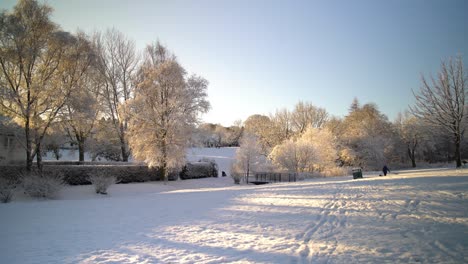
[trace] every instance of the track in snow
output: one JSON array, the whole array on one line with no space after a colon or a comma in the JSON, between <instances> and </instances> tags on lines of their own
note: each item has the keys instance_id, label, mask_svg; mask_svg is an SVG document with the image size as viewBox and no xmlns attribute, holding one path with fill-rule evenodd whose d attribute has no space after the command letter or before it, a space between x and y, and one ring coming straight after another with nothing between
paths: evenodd
<instances>
[{"instance_id":1,"label":"track in snow","mask_svg":"<svg viewBox=\"0 0 468 264\"><path fill-rule=\"evenodd\" d=\"M235 186L225 178L172 182L165 186L157 183L118 185L111 188L109 197L93 195L91 186L69 187L70 195L64 194L63 200L49 201L24 201L0 205L0 263L213 263L228 262L253 263L468 263L468 239L468 170L427 170L427 171L403 173L395 176L369 178L355 181L347 177L314 180L304 182L272 184L263 186ZM211 188L203 189L204 183ZM79 196L77 191L86 191Z\"/></svg>"}]
</instances>

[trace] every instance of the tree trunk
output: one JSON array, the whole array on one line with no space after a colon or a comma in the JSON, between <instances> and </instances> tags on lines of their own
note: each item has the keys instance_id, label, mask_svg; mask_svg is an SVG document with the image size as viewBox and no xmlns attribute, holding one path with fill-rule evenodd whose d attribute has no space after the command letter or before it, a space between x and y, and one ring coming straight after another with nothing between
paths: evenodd
<instances>
[{"instance_id":1,"label":"tree trunk","mask_svg":"<svg viewBox=\"0 0 468 264\"><path fill-rule=\"evenodd\" d=\"M408 151L408 155L411 161L413 169L414 168L416 167L415 157L415 153L414 149L410 149L409 145L408 147L407 150Z\"/></svg>"},{"instance_id":2,"label":"tree trunk","mask_svg":"<svg viewBox=\"0 0 468 264\"><path fill-rule=\"evenodd\" d=\"M167 160L167 146L164 138L163 142L164 141L161 147L162 155L162 164L163 176L164 184L167 184L168 179L168 175Z\"/></svg>"},{"instance_id":3,"label":"tree trunk","mask_svg":"<svg viewBox=\"0 0 468 264\"><path fill-rule=\"evenodd\" d=\"M455 151L456 167L458 168L462 166L461 157L461 152L460 148L461 142L461 135L457 133L455 136Z\"/></svg>"},{"instance_id":4,"label":"tree trunk","mask_svg":"<svg viewBox=\"0 0 468 264\"><path fill-rule=\"evenodd\" d=\"M38 142L36 142L36 151L37 167L39 172L42 176L43 167L42 160L41 145L40 141Z\"/></svg>"},{"instance_id":5,"label":"tree trunk","mask_svg":"<svg viewBox=\"0 0 468 264\"><path fill-rule=\"evenodd\" d=\"M32 144L30 136L30 133L29 120L27 120L25 126L24 130L25 128L26 146L26 168L27 172L31 172L33 164L32 151Z\"/></svg>"},{"instance_id":6,"label":"tree trunk","mask_svg":"<svg viewBox=\"0 0 468 264\"><path fill-rule=\"evenodd\" d=\"M120 127L120 133L119 138L120 136L121 149L122 161L124 162L128 162L129 153L128 153L126 144L125 139L125 133L123 124L121 124Z\"/></svg>"},{"instance_id":7,"label":"tree trunk","mask_svg":"<svg viewBox=\"0 0 468 264\"><path fill-rule=\"evenodd\" d=\"M122 161L124 162L128 162L128 159L129 155L128 155L126 146L124 142L121 142L121 149Z\"/></svg>"},{"instance_id":8,"label":"tree trunk","mask_svg":"<svg viewBox=\"0 0 468 264\"><path fill-rule=\"evenodd\" d=\"M248 179L250 172L250 159L247 164L247 169L246 182L248 185Z\"/></svg>"},{"instance_id":9,"label":"tree trunk","mask_svg":"<svg viewBox=\"0 0 468 264\"><path fill-rule=\"evenodd\" d=\"M413 159L412 159L412 166L413 168L416 168L416 162L415 162L415 159L413 155ZM414 155L414 154L413 154Z\"/></svg>"},{"instance_id":10,"label":"tree trunk","mask_svg":"<svg viewBox=\"0 0 468 264\"><path fill-rule=\"evenodd\" d=\"M79 158L79 163L84 162L84 141L81 137L78 141Z\"/></svg>"}]
</instances>

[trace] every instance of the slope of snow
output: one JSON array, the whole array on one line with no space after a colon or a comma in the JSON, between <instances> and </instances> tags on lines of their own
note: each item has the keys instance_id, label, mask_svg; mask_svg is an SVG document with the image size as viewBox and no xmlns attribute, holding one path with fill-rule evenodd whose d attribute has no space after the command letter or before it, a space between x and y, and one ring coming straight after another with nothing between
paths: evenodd
<instances>
[{"instance_id":1,"label":"slope of snow","mask_svg":"<svg viewBox=\"0 0 468 264\"><path fill-rule=\"evenodd\" d=\"M187 149L187 156L186 154L187 161L198 161L203 158L207 158L215 161L218 165L220 173L221 175L221 171L229 172L231 167L231 163L235 155L235 153L238 148L234 147L227 147L225 148L191 148ZM59 161L78 161L79 154L77 150L71 149L61 149L60 152L61 156ZM43 160L48 161L54 161L56 160L52 152L47 152L43 159ZM91 161L91 154L86 151L84 157L86 161ZM101 159L102 161L106 161L105 159Z\"/></svg>"},{"instance_id":2,"label":"slope of snow","mask_svg":"<svg viewBox=\"0 0 468 264\"><path fill-rule=\"evenodd\" d=\"M292 183L281 183L258 186L234 185L230 177L192 180L163 183L148 183L115 185L110 188L108 196L94 194L91 186L78 186L65 188L58 200L22 200L0 205L0 263L218 263L222 262L251 263L468 263L468 170L445 170L407 171L385 177L371 177L352 181L351 176Z\"/></svg>"},{"instance_id":3,"label":"slope of snow","mask_svg":"<svg viewBox=\"0 0 468 264\"><path fill-rule=\"evenodd\" d=\"M224 148L192 148L188 149L187 154L187 161L198 161L203 158L207 158L213 160L218 164L219 174L221 177L221 171L225 171L230 176L231 164L235 156L235 154L238 148L236 147L228 147Z\"/></svg>"},{"instance_id":4,"label":"slope of snow","mask_svg":"<svg viewBox=\"0 0 468 264\"><path fill-rule=\"evenodd\" d=\"M60 149L60 157L59 161L78 161L79 159L79 153L77 149ZM52 154L54 153L50 151L45 153L45 155L41 158L45 161L56 161L56 157ZM92 159L91 155L89 152L85 152L84 155L84 160L87 161L91 161Z\"/></svg>"}]
</instances>

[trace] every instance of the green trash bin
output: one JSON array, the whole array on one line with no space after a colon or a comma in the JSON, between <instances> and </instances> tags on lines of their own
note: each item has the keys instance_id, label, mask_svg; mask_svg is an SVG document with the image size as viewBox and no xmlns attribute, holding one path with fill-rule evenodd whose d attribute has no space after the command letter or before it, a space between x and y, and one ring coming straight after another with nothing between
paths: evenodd
<instances>
[{"instance_id":1,"label":"green trash bin","mask_svg":"<svg viewBox=\"0 0 468 264\"><path fill-rule=\"evenodd\" d=\"M352 170L353 178L354 179L363 178L362 173L362 169L358 168Z\"/></svg>"}]
</instances>

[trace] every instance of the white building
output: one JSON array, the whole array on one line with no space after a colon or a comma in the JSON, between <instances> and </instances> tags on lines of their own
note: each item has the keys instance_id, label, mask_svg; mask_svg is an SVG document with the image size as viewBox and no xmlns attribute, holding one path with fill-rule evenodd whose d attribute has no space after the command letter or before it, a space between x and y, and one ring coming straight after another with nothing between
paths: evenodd
<instances>
[{"instance_id":1,"label":"white building","mask_svg":"<svg viewBox=\"0 0 468 264\"><path fill-rule=\"evenodd\" d=\"M7 118L0 116L0 164L8 164L20 162L26 160L26 156L25 151L18 140L20 128L15 125L10 125Z\"/></svg>"}]
</instances>

